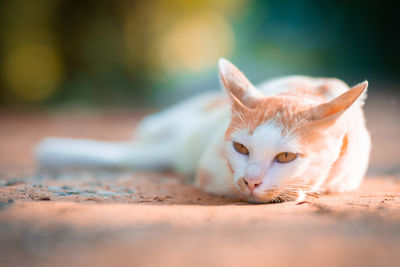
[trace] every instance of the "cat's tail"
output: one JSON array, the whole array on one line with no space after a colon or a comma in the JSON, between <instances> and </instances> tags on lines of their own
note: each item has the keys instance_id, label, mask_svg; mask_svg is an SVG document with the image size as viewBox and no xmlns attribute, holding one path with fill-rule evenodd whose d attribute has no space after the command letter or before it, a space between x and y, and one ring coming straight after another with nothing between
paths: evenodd
<instances>
[{"instance_id":1,"label":"cat's tail","mask_svg":"<svg viewBox=\"0 0 400 267\"><path fill-rule=\"evenodd\" d=\"M43 169L58 169L66 167L79 167L83 168L92 167L115 168L126 168L138 170L157 170L171 168L172 164L171 149L171 142L157 142L150 140L140 140L125 142L113 142L99 141L84 139L58 138L45 138L38 145L35 152L39 167Z\"/></svg>"},{"instance_id":2,"label":"cat's tail","mask_svg":"<svg viewBox=\"0 0 400 267\"><path fill-rule=\"evenodd\" d=\"M130 167L129 157L130 143L126 142L114 142L98 141L81 139L59 138L45 138L38 145L35 152L38 163L41 168L81 167L102 167L109 168Z\"/></svg>"}]
</instances>

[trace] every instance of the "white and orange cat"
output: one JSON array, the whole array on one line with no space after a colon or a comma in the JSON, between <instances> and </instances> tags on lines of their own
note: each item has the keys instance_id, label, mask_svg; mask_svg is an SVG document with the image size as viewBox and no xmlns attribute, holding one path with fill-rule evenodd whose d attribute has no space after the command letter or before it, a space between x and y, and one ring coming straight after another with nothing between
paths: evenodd
<instances>
[{"instance_id":1,"label":"white and orange cat","mask_svg":"<svg viewBox=\"0 0 400 267\"><path fill-rule=\"evenodd\" d=\"M116 143L60 138L48 138L42 141L37 150L37 156L40 164L45 167L76 166L128 167L135 169L158 169L171 168L178 172L195 176L194 184L203 190L214 194L240 198L252 202L277 202L302 199L308 195L330 192L344 192L357 189L365 174L368 164L370 149L370 137L366 128L362 107L368 83L364 82L350 88L343 82L337 79L296 76L285 77L268 81L256 87L229 61L222 58L219 62L219 73L226 94L216 93L209 93L190 99L159 113L146 117L139 126L132 141Z\"/></svg>"}]
</instances>

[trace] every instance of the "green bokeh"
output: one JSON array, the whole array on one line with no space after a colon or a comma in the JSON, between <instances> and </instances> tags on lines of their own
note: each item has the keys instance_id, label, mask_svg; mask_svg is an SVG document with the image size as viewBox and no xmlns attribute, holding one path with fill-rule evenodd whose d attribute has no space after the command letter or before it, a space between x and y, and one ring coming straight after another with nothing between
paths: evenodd
<instances>
[{"instance_id":1,"label":"green bokeh","mask_svg":"<svg viewBox=\"0 0 400 267\"><path fill-rule=\"evenodd\" d=\"M7 0L0 3L0 57L1 63L0 88L0 105L10 107L39 106L63 106L132 107L150 105L166 105L176 100L200 91L218 89L218 84L215 55L205 59L208 51L227 57L240 67L255 83L274 76L296 74L339 77L351 84L367 79L371 81L398 81L400 72L399 53L400 42L398 36L399 25L392 2L378 1L264 1L260 0L248 1L199 1L166 0L134 1L116 0L112 1L42 0ZM192 55L193 63L183 65L169 53L168 39L174 29L182 29L196 37L196 27L202 27L202 17L206 28L213 23L208 18L215 18L214 33L193 47L182 32L182 56ZM41 47L50 52L47 57L36 54L21 57L16 61L17 55L24 55L21 51L38 51L31 47Z\"/></svg>"}]
</instances>

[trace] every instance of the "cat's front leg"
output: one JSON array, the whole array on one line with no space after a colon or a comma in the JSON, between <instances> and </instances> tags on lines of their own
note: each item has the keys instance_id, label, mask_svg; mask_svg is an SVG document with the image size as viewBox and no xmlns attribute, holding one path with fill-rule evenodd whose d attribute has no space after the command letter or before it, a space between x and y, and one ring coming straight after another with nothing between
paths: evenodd
<instances>
[{"instance_id":1,"label":"cat's front leg","mask_svg":"<svg viewBox=\"0 0 400 267\"><path fill-rule=\"evenodd\" d=\"M223 138L219 138L212 143L210 145L204 153L201 159L197 169L195 181L195 186L203 191L217 195L229 197L237 197L237 192L233 184L233 175L228 165L224 154L223 145Z\"/></svg>"}]
</instances>

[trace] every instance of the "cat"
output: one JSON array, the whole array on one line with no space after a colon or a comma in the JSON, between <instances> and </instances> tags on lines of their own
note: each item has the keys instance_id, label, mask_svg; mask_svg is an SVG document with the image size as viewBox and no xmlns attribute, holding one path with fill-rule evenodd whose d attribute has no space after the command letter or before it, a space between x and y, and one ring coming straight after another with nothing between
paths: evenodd
<instances>
[{"instance_id":1,"label":"cat","mask_svg":"<svg viewBox=\"0 0 400 267\"><path fill-rule=\"evenodd\" d=\"M269 80L255 87L238 68L226 59L219 59L219 75L225 94L216 92L206 93L187 100L161 112L145 117L139 125L132 141L111 143L98 141L61 138L46 138L39 144L36 153L40 165L49 168L57 168L63 166L120 167L157 170L171 168L177 172L195 177L194 185L206 192L223 196L237 198L250 202L265 203L301 200L308 196L322 193L351 191L358 188L365 174L368 165L371 142L365 123L362 107L366 97L367 81L350 88L340 80L332 78L314 78L302 76L291 76Z\"/></svg>"}]
</instances>

